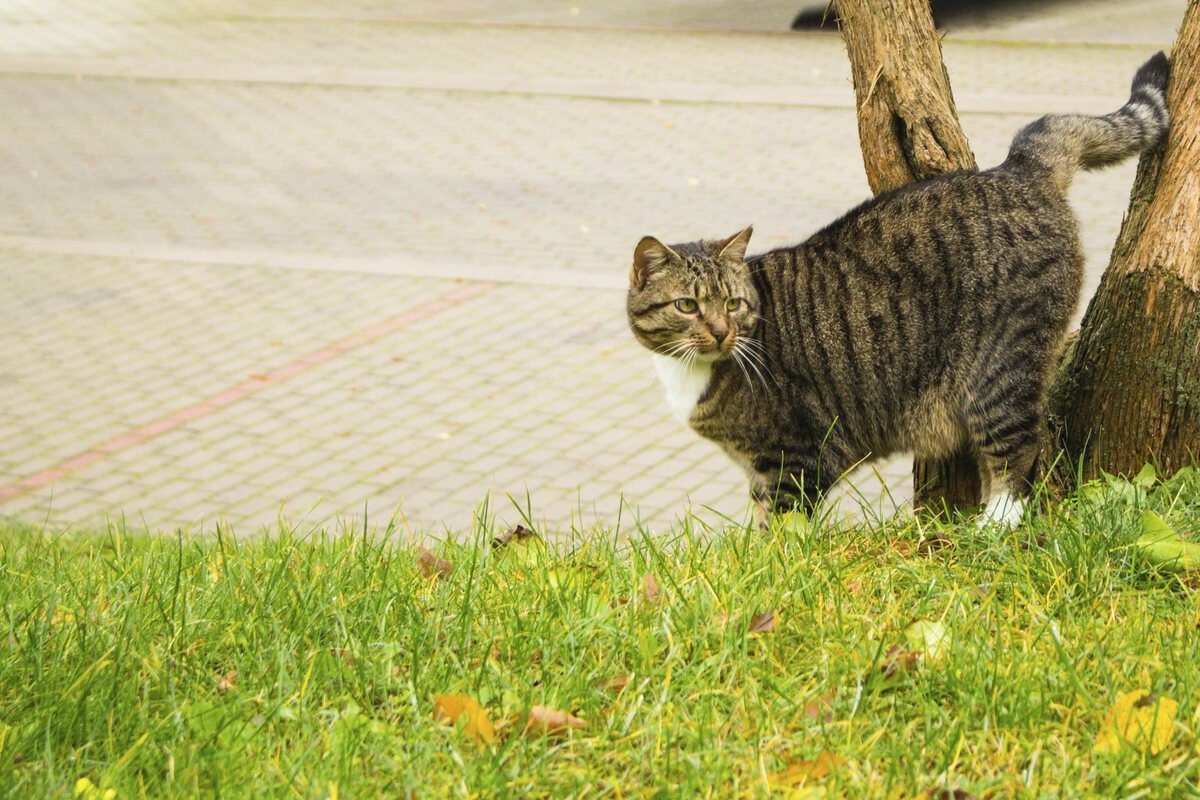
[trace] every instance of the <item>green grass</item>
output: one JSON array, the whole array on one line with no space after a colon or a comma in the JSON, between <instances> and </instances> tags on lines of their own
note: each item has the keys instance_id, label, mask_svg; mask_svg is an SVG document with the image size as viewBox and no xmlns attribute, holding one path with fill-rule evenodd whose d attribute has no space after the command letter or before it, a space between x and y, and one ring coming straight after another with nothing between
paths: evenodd
<instances>
[{"instance_id":1,"label":"green grass","mask_svg":"<svg viewBox=\"0 0 1200 800\"><path fill-rule=\"evenodd\" d=\"M685 796L916 797L1197 797L1200 780L1194 713L1200 700L1197 595L1191 572L1156 572L1131 546L1150 507L1185 535L1200 522L1200 479L1190 473L1155 487L1113 481L1013 532L897 521L870 528L835 528L824 521L768 534L734 527L720 532L695 531L686 520L672 530L575 532L548 548L516 544L493 550L485 523L434 550L454 567L445 580L422 575L416 550L389 528L374 534L281 531L266 537L54 533L0 522L0 797L58 797L256 797ZM1119 696L1138 688L1178 703L1167 746L1156 754L1129 747L1112 754L1092 751L1106 713ZM499 732L489 745L434 717L435 695L465 694L480 702ZM526 733L523 723L533 705L571 712L587 724L562 735ZM937 624L946 637L929 651L905 634L915 619ZM792 782L811 776L799 793L768 785L768 776L790 768ZM748 633L751 617L771 609L777 617L773 631ZM647 573L660 585L657 599L644 591Z\"/></svg>"}]
</instances>

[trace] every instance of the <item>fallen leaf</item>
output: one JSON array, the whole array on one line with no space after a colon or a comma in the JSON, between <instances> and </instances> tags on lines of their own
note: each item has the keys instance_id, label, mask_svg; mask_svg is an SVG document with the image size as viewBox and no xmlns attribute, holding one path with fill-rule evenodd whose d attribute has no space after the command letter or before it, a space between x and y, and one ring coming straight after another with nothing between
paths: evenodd
<instances>
[{"instance_id":1,"label":"fallen leaf","mask_svg":"<svg viewBox=\"0 0 1200 800\"><path fill-rule=\"evenodd\" d=\"M531 708L524 728L522 732L526 734L545 735L556 735L568 730L581 728L586 726L586 722L566 712L552 709L542 706L536 705Z\"/></svg>"},{"instance_id":2,"label":"fallen leaf","mask_svg":"<svg viewBox=\"0 0 1200 800\"><path fill-rule=\"evenodd\" d=\"M906 650L898 646L894 646L889 649L880 665L880 670L884 677L891 677L898 674L912 671L918 664L920 653L916 651Z\"/></svg>"},{"instance_id":3,"label":"fallen leaf","mask_svg":"<svg viewBox=\"0 0 1200 800\"><path fill-rule=\"evenodd\" d=\"M807 536L811 530L811 525L805 513L797 510L772 515L770 522L770 527L773 532L779 534L788 534L801 537Z\"/></svg>"},{"instance_id":4,"label":"fallen leaf","mask_svg":"<svg viewBox=\"0 0 1200 800\"><path fill-rule=\"evenodd\" d=\"M834 694L830 693L821 696L807 704L802 712L805 717L822 722L832 722L835 718L833 707Z\"/></svg>"},{"instance_id":5,"label":"fallen leaf","mask_svg":"<svg viewBox=\"0 0 1200 800\"><path fill-rule=\"evenodd\" d=\"M432 577L444 578L448 577L452 571L452 564L450 561L438 558L434 554L421 546L418 550L418 567L422 574L427 578L434 578Z\"/></svg>"},{"instance_id":6,"label":"fallen leaf","mask_svg":"<svg viewBox=\"0 0 1200 800\"><path fill-rule=\"evenodd\" d=\"M624 675L600 681L596 684L599 689L618 693L626 687L631 679L633 675Z\"/></svg>"},{"instance_id":7,"label":"fallen leaf","mask_svg":"<svg viewBox=\"0 0 1200 800\"><path fill-rule=\"evenodd\" d=\"M116 790L112 788L102 790L98 787L87 777L82 777L74 784L72 796L80 800L113 800L117 794Z\"/></svg>"},{"instance_id":8,"label":"fallen leaf","mask_svg":"<svg viewBox=\"0 0 1200 800\"><path fill-rule=\"evenodd\" d=\"M758 614L751 618L748 629L749 633L766 633L774 630L776 621L774 609Z\"/></svg>"},{"instance_id":9,"label":"fallen leaf","mask_svg":"<svg viewBox=\"0 0 1200 800\"><path fill-rule=\"evenodd\" d=\"M920 539L916 546L916 552L921 555L931 555L936 552L946 548L953 547L954 542L949 538L938 533L929 537Z\"/></svg>"},{"instance_id":10,"label":"fallen leaf","mask_svg":"<svg viewBox=\"0 0 1200 800\"><path fill-rule=\"evenodd\" d=\"M960 788L951 789L945 788L939 789L930 789L926 796L932 800L980 800L977 796L972 794L967 791Z\"/></svg>"},{"instance_id":11,"label":"fallen leaf","mask_svg":"<svg viewBox=\"0 0 1200 800\"><path fill-rule=\"evenodd\" d=\"M937 660L944 654L947 635L945 627L940 621L916 620L908 625L905 630L906 641L910 647L919 652L923 652L929 660Z\"/></svg>"},{"instance_id":12,"label":"fallen leaf","mask_svg":"<svg viewBox=\"0 0 1200 800\"><path fill-rule=\"evenodd\" d=\"M493 538L492 546L496 550L500 550L505 560L517 565L531 568L539 566L547 560L548 550L547 546L543 539L532 531L519 525Z\"/></svg>"},{"instance_id":13,"label":"fallen leaf","mask_svg":"<svg viewBox=\"0 0 1200 800\"><path fill-rule=\"evenodd\" d=\"M1157 754L1169 745L1174 736L1175 726L1174 719L1179 704L1174 700L1153 695L1143 688L1123 694L1108 712L1096 736L1093 751L1103 753L1116 753L1127 747L1143 753Z\"/></svg>"},{"instance_id":14,"label":"fallen leaf","mask_svg":"<svg viewBox=\"0 0 1200 800\"><path fill-rule=\"evenodd\" d=\"M783 771L767 774L767 783L772 786L795 788L802 787L808 783L818 781L830 775L834 768L843 761L840 757L823 750L813 761L801 760L792 762Z\"/></svg>"},{"instance_id":15,"label":"fallen leaf","mask_svg":"<svg viewBox=\"0 0 1200 800\"><path fill-rule=\"evenodd\" d=\"M532 537L536 537L535 533L522 525L518 525L500 534L499 534L492 539L492 548L498 548L503 547L509 544L514 538L519 541Z\"/></svg>"},{"instance_id":16,"label":"fallen leaf","mask_svg":"<svg viewBox=\"0 0 1200 800\"><path fill-rule=\"evenodd\" d=\"M495 739L495 729L482 706L472 698L466 695L435 695L434 719L452 725L457 725L460 717L466 715L463 730L479 744L488 744Z\"/></svg>"},{"instance_id":17,"label":"fallen leaf","mask_svg":"<svg viewBox=\"0 0 1200 800\"><path fill-rule=\"evenodd\" d=\"M641 592L643 602L648 605L656 605L662 601L662 597L658 583L652 574L647 573L644 577Z\"/></svg>"},{"instance_id":18,"label":"fallen leaf","mask_svg":"<svg viewBox=\"0 0 1200 800\"><path fill-rule=\"evenodd\" d=\"M221 691L227 691L233 689L239 672L234 668L218 678L217 685L217 689Z\"/></svg>"}]
</instances>

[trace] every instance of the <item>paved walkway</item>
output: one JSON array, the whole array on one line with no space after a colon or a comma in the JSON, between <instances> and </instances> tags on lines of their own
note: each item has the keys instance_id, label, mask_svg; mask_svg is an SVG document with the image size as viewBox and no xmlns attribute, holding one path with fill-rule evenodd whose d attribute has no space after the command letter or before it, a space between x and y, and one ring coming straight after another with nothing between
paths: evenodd
<instances>
[{"instance_id":1,"label":"paved walkway","mask_svg":"<svg viewBox=\"0 0 1200 800\"><path fill-rule=\"evenodd\" d=\"M656 529L689 510L708 525L746 513L742 476L723 456L675 424L623 316L623 287L632 245L647 232L672 240L726 235L754 222L758 249L798 239L865 197L846 56L835 34L785 32L797 7L769 1L744 14L735 3L603 4L603 11L524 0L451 4L429 0L365 2L196 0L175 11L158 0L31 0L0 6L0 186L0 514L83 526L119 516L153 530L227 522L246 535L283 517L309 525L338 517L355 526L400 512L414 531L462 530L488 494L504 522L520 518L512 500L554 529L639 517ZM982 165L999 161L1015 128L1047 109L1107 112L1120 104L1134 68L1155 49L1172 43L1184 1L1051 3L957 23L943 48L967 132ZM1074 191L1094 284L1116 233L1133 175L1129 166L1080 178ZM883 483L901 503L908 495L908 464L901 459L859 476L855 486L877 505ZM1029 46L1039 38L1073 39L1073 45Z\"/></svg>"}]
</instances>

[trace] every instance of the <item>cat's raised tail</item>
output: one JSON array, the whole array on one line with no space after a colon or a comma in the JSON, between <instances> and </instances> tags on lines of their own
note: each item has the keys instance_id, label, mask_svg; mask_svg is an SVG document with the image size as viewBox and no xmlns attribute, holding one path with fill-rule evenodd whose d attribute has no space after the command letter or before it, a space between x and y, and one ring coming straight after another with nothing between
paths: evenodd
<instances>
[{"instance_id":1,"label":"cat's raised tail","mask_svg":"<svg viewBox=\"0 0 1200 800\"><path fill-rule=\"evenodd\" d=\"M1130 99L1117 111L1101 116L1065 114L1044 116L1020 130L1014 138L1006 164L1018 168L1047 171L1049 179L1065 192L1078 168L1093 169L1117 163L1154 146L1162 139L1170 123L1164 95L1170 66L1166 55L1160 51L1139 68L1132 82Z\"/></svg>"}]
</instances>

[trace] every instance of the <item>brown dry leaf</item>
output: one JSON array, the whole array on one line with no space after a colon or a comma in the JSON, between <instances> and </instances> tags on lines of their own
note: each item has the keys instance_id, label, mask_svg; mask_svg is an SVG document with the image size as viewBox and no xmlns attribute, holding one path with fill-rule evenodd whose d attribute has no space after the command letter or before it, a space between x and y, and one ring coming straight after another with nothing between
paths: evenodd
<instances>
[{"instance_id":1,"label":"brown dry leaf","mask_svg":"<svg viewBox=\"0 0 1200 800\"><path fill-rule=\"evenodd\" d=\"M218 678L217 685L217 689L221 691L228 691L234 688L235 682L238 676L238 671L234 668Z\"/></svg>"},{"instance_id":2,"label":"brown dry leaf","mask_svg":"<svg viewBox=\"0 0 1200 800\"><path fill-rule=\"evenodd\" d=\"M757 614L751 618L748 629L749 633L763 633L773 631L776 623L775 613L773 609Z\"/></svg>"},{"instance_id":3,"label":"brown dry leaf","mask_svg":"<svg viewBox=\"0 0 1200 800\"><path fill-rule=\"evenodd\" d=\"M830 775L834 768L843 762L840 757L823 750L815 760L809 761L801 760L790 763L787 768L779 772L767 774L767 781L771 786L786 787L802 787L806 784L820 780Z\"/></svg>"},{"instance_id":4,"label":"brown dry leaf","mask_svg":"<svg viewBox=\"0 0 1200 800\"><path fill-rule=\"evenodd\" d=\"M938 533L927 538L923 538L916 544L916 552L921 555L929 556L938 551L947 548L953 547L954 543L951 539Z\"/></svg>"},{"instance_id":5,"label":"brown dry leaf","mask_svg":"<svg viewBox=\"0 0 1200 800\"><path fill-rule=\"evenodd\" d=\"M520 541L532 537L536 537L535 533L522 525L518 525L494 537L492 541L492 548L499 548L507 545L514 539Z\"/></svg>"},{"instance_id":6,"label":"brown dry leaf","mask_svg":"<svg viewBox=\"0 0 1200 800\"><path fill-rule=\"evenodd\" d=\"M803 711L804 716L817 721L826 722L832 722L836 718L833 709L834 693L828 693L817 698L806 705Z\"/></svg>"},{"instance_id":7,"label":"brown dry leaf","mask_svg":"<svg viewBox=\"0 0 1200 800\"><path fill-rule=\"evenodd\" d=\"M586 722L566 712L536 705L531 708L526 723L522 732L526 734L532 733L536 735L542 734L550 736L557 735L574 728L581 728L586 726Z\"/></svg>"},{"instance_id":8,"label":"brown dry leaf","mask_svg":"<svg viewBox=\"0 0 1200 800\"><path fill-rule=\"evenodd\" d=\"M425 548L421 547L418 550L418 567L422 574L427 578L437 577L443 579L449 576L452 571L452 562L439 558Z\"/></svg>"},{"instance_id":9,"label":"brown dry leaf","mask_svg":"<svg viewBox=\"0 0 1200 800\"><path fill-rule=\"evenodd\" d=\"M466 695L454 694L450 695L435 695L434 719L455 726L461 716L466 715L463 730L479 744L488 744L495 739L495 729L482 706L472 698Z\"/></svg>"},{"instance_id":10,"label":"brown dry leaf","mask_svg":"<svg viewBox=\"0 0 1200 800\"><path fill-rule=\"evenodd\" d=\"M349 648L340 648L336 647L330 649L330 654L336 658L340 658L346 666L354 666L357 662L355 655Z\"/></svg>"},{"instance_id":11,"label":"brown dry leaf","mask_svg":"<svg viewBox=\"0 0 1200 800\"><path fill-rule=\"evenodd\" d=\"M653 606L659 604L663 598L657 581L652 574L647 573L644 577L641 591L642 599L645 604Z\"/></svg>"},{"instance_id":12,"label":"brown dry leaf","mask_svg":"<svg viewBox=\"0 0 1200 800\"><path fill-rule=\"evenodd\" d=\"M889 649L880 666L880 671L884 677L891 677L901 673L910 672L916 668L921 654L917 651L904 649L898 646L894 646Z\"/></svg>"},{"instance_id":13,"label":"brown dry leaf","mask_svg":"<svg viewBox=\"0 0 1200 800\"><path fill-rule=\"evenodd\" d=\"M977 796L972 794L965 790L960 788L952 789L942 788L929 790L926 796L932 800L980 800Z\"/></svg>"},{"instance_id":14,"label":"brown dry leaf","mask_svg":"<svg viewBox=\"0 0 1200 800\"><path fill-rule=\"evenodd\" d=\"M853 596L861 596L863 592L863 586L861 581L853 581L846 583L843 587L847 593Z\"/></svg>"},{"instance_id":15,"label":"brown dry leaf","mask_svg":"<svg viewBox=\"0 0 1200 800\"><path fill-rule=\"evenodd\" d=\"M601 681L596 684L597 688L611 692L618 693L626 687L632 678L632 675L625 675L608 679Z\"/></svg>"}]
</instances>

